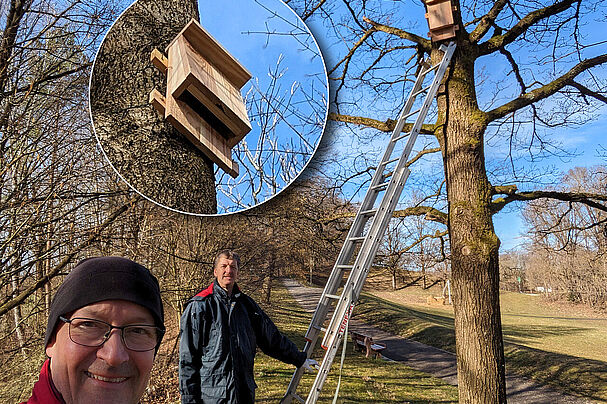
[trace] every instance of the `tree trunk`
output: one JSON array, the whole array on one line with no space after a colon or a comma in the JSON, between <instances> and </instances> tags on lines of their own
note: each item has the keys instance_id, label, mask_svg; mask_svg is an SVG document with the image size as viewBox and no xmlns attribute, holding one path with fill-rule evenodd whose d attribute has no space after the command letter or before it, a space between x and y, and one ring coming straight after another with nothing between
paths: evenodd
<instances>
[{"instance_id":1,"label":"tree trunk","mask_svg":"<svg viewBox=\"0 0 607 404\"><path fill-rule=\"evenodd\" d=\"M216 213L217 206L213 163L191 143L158 115L148 101L150 91L155 88L164 93L166 86L166 77L154 68L150 61L150 54L154 48L164 52L167 45L192 18L198 19L198 6L196 0L139 0L126 10L110 29L97 55L91 79L91 108L96 134L105 153L117 172L137 191L156 202L171 208L192 213Z\"/></svg>"},{"instance_id":2,"label":"tree trunk","mask_svg":"<svg viewBox=\"0 0 607 404\"><path fill-rule=\"evenodd\" d=\"M265 303L270 303L271 295L271 290L274 271L275 263L275 254L272 250L269 254L266 272L263 279L262 286L262 298Z\"/></svg>"},{"instance_id":3,"label":"tree trunk","mask_svg":"<svg viewBox=\"0 0 607 404\"><path fill-rule=\"evenodd\" d=\"M22 324L22 319L21 306L16 306L13 310L13 318L15 326L15 332L17 339L19 348L23 356L26 356L24 334ZM18 290L19 281L17 273L13 273L11 277L11 283L13 295L14 298L18 294Z\"/></svg>"},{"instance_id":4,"label":"tree trunk","mask_svg":"<svg viewBox=\"0 0 607 404\"><path fill-rule=\"evenodd\" d=\"M439 96L439 106L444 123L439 139L443 153L449 209L449 229L451 249L459 399L460 403L506 403L504 358L499 300L499 240L494 231L490 207L491 199L491 186L486 175L483 150L484 134L487 124L476 102L474 75L475 52L460 39L451 67L447 87ZM437 59L443 55L435 51L432 56Z\"/></svg>"}]
</instances>

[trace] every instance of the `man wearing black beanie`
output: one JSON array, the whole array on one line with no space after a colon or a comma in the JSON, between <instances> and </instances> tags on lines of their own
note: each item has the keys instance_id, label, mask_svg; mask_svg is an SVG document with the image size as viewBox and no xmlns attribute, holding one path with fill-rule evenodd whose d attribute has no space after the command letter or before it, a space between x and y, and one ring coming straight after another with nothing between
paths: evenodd
<instances>
[{"instance_id":1,"label":"man wearing black beanie","mask_svg":"<svg viewBox=\"0 0 607 404\"><path fill-rule=\"evenodd\" d=\"M66 278L56 293L51 304L45 339L45 347L48 358L44 364L28 404L137 404L147 386L154 358L164 334L164 316L158 281L145 267L125 258L117 257L97 257L81 261Z\"/></svg>"}]
</instances>

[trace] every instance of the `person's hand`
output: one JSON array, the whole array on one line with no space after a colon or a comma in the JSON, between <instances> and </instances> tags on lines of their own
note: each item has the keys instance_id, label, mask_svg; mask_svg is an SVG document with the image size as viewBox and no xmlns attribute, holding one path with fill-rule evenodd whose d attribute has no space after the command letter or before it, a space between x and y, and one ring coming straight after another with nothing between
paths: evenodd
<instances>
[{"instance_id":1,"label":"person's hand","mask_svg":"<svg viewBox=\"0 0 607 404\"><path fill-rule=\"evenodd\" d=\"M305 371L312 372L320 367L317 361L311 358L308 358L304 363L302 366L303 367Z\"/></svg>"}]
</instances>

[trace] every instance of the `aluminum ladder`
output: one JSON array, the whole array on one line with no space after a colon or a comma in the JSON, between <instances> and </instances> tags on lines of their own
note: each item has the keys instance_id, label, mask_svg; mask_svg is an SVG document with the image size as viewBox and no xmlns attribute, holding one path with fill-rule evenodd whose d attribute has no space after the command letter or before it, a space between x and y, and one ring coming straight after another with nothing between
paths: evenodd
<instances>
[{"instance_id":1,"label":"aluminum ladder","mask_svg":"<svg viewBox=\"0 0 607 404\"><path fill-rule=\"evenodd\" d=\"M355 217L349 232L320 298L306 335L305 351L310 358L321 331L325 333L321 345L326 351L317 375L306 400L297 394L296 390L303 375L303 367L296 370L281 403L289 403L294 399L302 403L311 404L316 403L329 372L354 306L358 299L372 263L410 172L406 165L418 135L455 50L456 44L452 42L448 45L443 45L439 48L444 54L441 62L433 66L425 61L401 112L384 154L376 170L364 199ZM417 116L410 132L405 134L401 133L407 119ZM408 139L400 156L393 156L396 147L402 139ZM416 98L425 93L425 98L420 108L413 110ZM335 307L327 329L323 326L333 303ZM342 290L341 295L337 295L344 276L348 271L349 276ZM431 84L424 87L425 77L435 71Z\"/></svg>"}]
</instances>

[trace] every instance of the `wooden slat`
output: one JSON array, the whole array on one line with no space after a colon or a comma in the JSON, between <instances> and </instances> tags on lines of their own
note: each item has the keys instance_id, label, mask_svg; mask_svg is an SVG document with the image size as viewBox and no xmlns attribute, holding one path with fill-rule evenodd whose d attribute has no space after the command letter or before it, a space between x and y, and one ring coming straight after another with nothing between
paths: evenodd
<instances>
[{"instance_id":1,"label":"wooden slat","mask_svg":"<svg viewBox=\"0 0 607 404\"><path fill-rule=\"evenodd\" d=\"M151 61L156 68L162 73L166 75L168 66L168 60L158 49L154 49L151 54L151 58L150 56Z\"/></svg>"},{"instance_id":2,"label":"wooden slat","mask_svg":"<svg viewBox=\"0 0 607 404\"><path fill-rule=\"evenodd\" d=\"M201 56L208 60L212 60L216 66L219 66L228 79L239 89L251 78L250 72L243 66L214 38L193 18L178 35L178 37L182 36L187 39ZM172 41L167 48L167 49L174 45Z\"/></svg>"},{"instance_id":3,"label":"wooden slat","mask_svg":"<svg viewBox=\"0 0 607 404\"><path fill-rule=\"evenodd\" d=\"M222 136L184 102L168 96L165 103L166 109L166 119L170 123L185 136L198 148L223 170L236 179L239 171L237 163L231 160L231 149L227 144L225 138Z\"/></svg>"},{"instance_id":4,"label":"wooden slat","mask_svg":"<svg viewBox=\"0 0 607 404\"><path fill-rule=\"evenodd\" d=\"M165 98L158 90L154 88L150 93L149 97L149 101L160 115L164 118L165 116Z\"/></svg>"},{"instance_id":5,"label":"wooden slat","mask_svg":"<svg viewBox=\"0 0 607 404\"><path fill-rule=\"evenodd\" d=\"M168 80L167 91L171 93L173 97L179 99L186 90L190 93L220 120L233 133L225 134L231 147L237 144L252 129L246 113L246 109L239 90L235 88L225 76L212 64L196 53L192 47L185 38L181 37L174 41L169 50L169 62L171 67Z\"/></svg>"}]
</instances>

